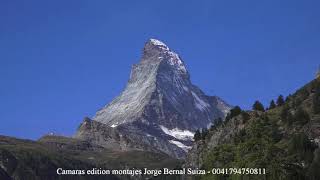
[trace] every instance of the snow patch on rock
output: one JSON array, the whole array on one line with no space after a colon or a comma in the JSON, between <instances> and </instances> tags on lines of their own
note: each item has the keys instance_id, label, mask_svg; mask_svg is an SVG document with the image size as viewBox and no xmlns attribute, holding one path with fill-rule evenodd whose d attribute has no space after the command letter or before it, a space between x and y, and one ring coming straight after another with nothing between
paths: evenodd
<instances>
[{"instance_id":1,"label":"snow patch on rock","mask_svg":"<svg viewBox=\"0 0 320 180\"><path fill-rule=\"evenodd\" d=\"M172 140L168 141L172 144L173 144L184 150L186 152L192 148L191 146L187 146L182 143L178 141Z\"/></svg>"},{"instance_id":2,"label":"snow patch on rock","mask_svg":"<svg viewBox=\"0 0 320 180\"><path fill-rule=\"evenodd\" d=\"M188 130L182 130L177 128L171 129L171 130L163 126L160 126L161 130L166 134L175 138L179 140L191 140L192 142L194 135L194 133Z\"/></svg>"},{"instance_id":3,"label":"snow patch on rock","mask_svg":"<svg viewBox=\"0 0 320 180\"><path fill-rule=\"evenodd\" d=\"M167 50L169 50L168 46L164 43L159 40L155 39L150 39L150 41L153 45L158 46Z\"/></svg>"},{"instance_id":4,"label":"snow patch on rock","mask_svg":"<svg viewBox=\"0 0 320 180\"><path fill-rule=\"evenodd\" d=\"M117 124L110 125L112 126L110 127L114 128L118 126Z\"/></svg>"}]
</instances>

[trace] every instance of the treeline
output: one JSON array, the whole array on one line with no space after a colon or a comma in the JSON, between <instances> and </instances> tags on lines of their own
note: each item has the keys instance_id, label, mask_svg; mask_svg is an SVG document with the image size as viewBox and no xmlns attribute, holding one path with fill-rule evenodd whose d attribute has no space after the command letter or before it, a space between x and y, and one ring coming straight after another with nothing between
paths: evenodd
<instances>
[{"instance_id":1,"label":"treeline","mask_svg":"<svg viewBox=\"0 0 320 180\"><path fill-rule=\"evenodd\" d=\"M244 119L247 114L250 121L232 137L228 143L218 145L207 152L204 156L202 168L209 171L213 168L243 167L267 168L267 174L259 176L248 176L224 175L217 176L209 174L200 178L205 180L236 179L246 179L259 180L261 179L274 180L282 179L287 180L299 180L305 179L316 180L320 179L320 149L317 145L315 139L310 138L310 135L305 128L308 123L309 126L311 120L316 121L320 113L320 81L314 81L301 89L294 94L284 98L281 94L276 100L272 100L267 108L259 101L255 101L252 107L252 112L244 111L238 106L234 107L223 121L211 127L223 126L231 119L235 118ZM207 138L201 134L203 139Z\"/></svg>"},{"instance_id":2,"label":"treeline","mask_svg":"<svg viewBox=\"0 0 320 180\"><path fill-rule=\"evenodd\" d=\"M245 121L249 119L250 119L250 114L240 108L239 106L235 106L235 107L231 109L229 113L227 115L224 122L222 118L219 118L213 121L213 123L210 127L209 129L205 128L201 129L202 130L198 130L195 132L194 139L195 141L204 140L209 133L209 131L213 131L214 130L218 127L222 125L234 117L241 115L242 117Z\"/></svg>"},{"instance_id":3,"label":"treeline","mask_svg":"<svg viewBox=\"0 0 320 180\"><path fill-rule=\"evenodd\" d=\"M281 95L277 98L276 102L273 100L272 99L268 108L265 108L263 104L259 101L258 100L256 101L255 102L252 107L252 109L256 111L260 111L265 112L267 110L273 109L277 107L283 106L285 103L284 97Z\"/></svg>"},{"instance_id":4,"label":"treeline","mask_svg":"<svg viewBox=\"0 0 320 180\"><path fill-rule=\"evenodd\" d=\"M230 141L230 143L222 144L217 146L206 154L204 161L203 168L207 170L214 168L243 167L267 168L267 175L241 177L234 175L225 175L223 179L253 179L251 180L266 179L274 180L281 179L289 180L296 179L313 179L315 180L320 178L319 172L320 166L320 151L314 142L309 139L306 133L302 132L294 134L288 137L284 137L281 127L277 122L276 118L271 118L264 114L254 119L247 127L243 129L235 136ZM222 177L221 176L208 175L201 178L203 179L218 180Z\"/></svg>"},{"instance_id":5,"label":"treeline","mask_svg":"<svg viewBox=\"0 0 320 180\"><path fill-rule=\"evenodd\" d=\"M282 107L281 113L281 117L282 121L288 125L297 124L303 125L309 122L310 117L304 108L298 106L301 102L298 100L293 101L291 107L289 103L293 99L292 94L285 98L283 95L279 95L276 101L272 100L266 109L260 101L256 100L252 106L252 110L255 111L265 112L266 110L270 110L274 109L278 107ZM213 123L209 129L205 128L196 131L194 137L194 141L204 140L209 133L210 130L213 130L237 116L241 115L244 122L251 118L248 112L241 109L239 106L234 106L236 107L232 108L225 118L226 119L219 118L213 121ZM316 86L309 92L314 93L313 101L312 102L313 112L316 114L320 113L320 87ZM311 94L307 91L300 90L300 98L297 99L305 98ZM289 110L293 108L297 110Z\"/></svg>"},{"instance_id":6,"label":"treeline","mask_svg":"<svg viewBox=\"0 0 320 180\"><path fill-rule=\"evenodd\" d=\"M195 132L194 139L195 141L204 140L209 133L209 130L213 130L220 126L224 123L228 122L231 119L240 115L241 115L242 118L244 122L250 119L250 117L249 113L244 110L242 110L240 106L236 106L232 108L225 118L223 122L223 119L221 118L215 119L209 129L205 128L198 130ZM277 100L277 103L274 102L274 100L271 101L268 109L272 109L277 107L278 106L282 106L285 102L285 101L282 95L280 95ZM265 112L265 109L263 105L260 101L255 101L252 107L252 110L256 111L260 111Z\"/></svg>"}]
</instances>

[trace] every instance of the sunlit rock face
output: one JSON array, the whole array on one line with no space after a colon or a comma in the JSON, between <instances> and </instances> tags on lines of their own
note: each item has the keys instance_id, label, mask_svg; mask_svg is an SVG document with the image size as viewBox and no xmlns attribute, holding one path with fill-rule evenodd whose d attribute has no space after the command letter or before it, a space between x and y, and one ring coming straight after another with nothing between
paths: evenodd
<instances>
[{"instance_id":1,"label":"sunlit rock face","mask_svg":"<svg viewBox=\"0 0 320 180\"><path fill-rule=\"evenodd\" d=\"M174 157L183 158L191 146L194 132L198 129L206 127L212 123L219 117L224 117L231 107L218 97L205 95L200 89L191 83L189 74L182 59L165 44L157 39L151 39L144 45L143 54L140 62L132 67L130 78L126 87L122 93L110 103L97 112L93 120L114 129L119 132L119 136L129 138L128 142L134 144L138 141L142 148L152 149L166 153ZM80 128L82 133L78 132L77 137L82 138L87 138L90 134L82 132L87 128ZM128 145L121 149L124 150L132 145ZM96 137L100 143L102 137ZM89 140L94 141L92 137Z\"/></svg>"}]
</instances>

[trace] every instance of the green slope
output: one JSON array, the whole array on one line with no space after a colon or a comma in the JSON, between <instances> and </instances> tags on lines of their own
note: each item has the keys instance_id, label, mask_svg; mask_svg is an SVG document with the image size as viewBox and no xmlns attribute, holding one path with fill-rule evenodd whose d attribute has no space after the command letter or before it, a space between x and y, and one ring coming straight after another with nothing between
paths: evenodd
<instances>
[{"instance_id":1,"label":"green slope","mask_svg":"<svg viewBox=\"0 0 320 180\"><path fill-rule=\"evenodd\" d=\"M199 154L198 159L201 168L211 171L214 168L266 168L266 175L248 175L230 174L232 169L228 169L229 174L212 175L212 174L197 178L200 179L217 180L221 179L240 180L250 179L285 180L305 179L316 180L320 179L320 148L319 150L320 136L320 79L311 82L286 99L285 103L274 108L264 112L260 111L242 112L237 114L233 117L229 117L225 122L211 128L207 134L202 140L197 140L199 152L194 151L193 157ZM189 157L190 162L192 158L192 153ZM242 173L240 171L232 173Z\"/></svg>"}]
</instances>

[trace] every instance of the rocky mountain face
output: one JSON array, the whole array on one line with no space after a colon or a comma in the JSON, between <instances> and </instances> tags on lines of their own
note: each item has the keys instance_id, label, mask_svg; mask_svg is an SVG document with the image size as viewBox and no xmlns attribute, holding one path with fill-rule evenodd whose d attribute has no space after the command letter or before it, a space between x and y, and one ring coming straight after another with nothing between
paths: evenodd
<instances>
[{"instance_id":1,"label":"rocky mountain face","mask_svg":"<svg viewBox=\"0 0 320 180\"><path fill-rule=\"evenodd\" d=\"M137 64L133 65L129 81L126 87L122 93L110 103L97 112L93 120L86 119L81 125L75 137L80 139L89 140L98 144L114 149L126 150L131 149L144 149L163 152L177 158L182 158L191 147L194 133L198 129L208 127L216 119L220 117L224 117L230 109L229 105L219 98L215 96L207 96L197 87L191 83L189 74L182 59L166 45L162 41L151 39L145 44L141 61Z\"/></svg>"},{"instance_id":2,"label":"rocky mountain face","mask_svg":"<svg viewBox=\"0 0 320 180\"><path fill-rule=\"evenodd\" d=\"M255 176L227 174L222 179L265 179L269 180L280 179L288 180L297 179L304 179L311 180L320 179L320 175L319 171L320 167L320 78L317 78L306 85L293 94L288 96L285 101L278 99L277 105L270 106L267 110L241 111L240 109L235 115L231 116L224 121L211 127L208 133L203 137L195 142L192 148L188 153L184 167L201 168L209 171L213 168L266 168L266 174ZM188 180L199 179L221 179L221 176L209 174L200 178L190 177L183 177Z\"/></svg>"}]
</instances>

